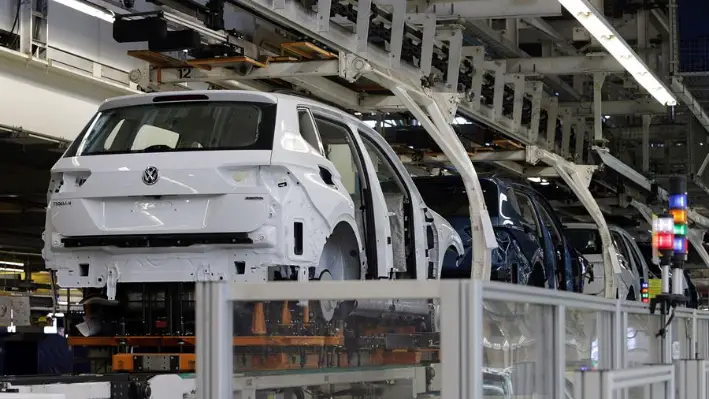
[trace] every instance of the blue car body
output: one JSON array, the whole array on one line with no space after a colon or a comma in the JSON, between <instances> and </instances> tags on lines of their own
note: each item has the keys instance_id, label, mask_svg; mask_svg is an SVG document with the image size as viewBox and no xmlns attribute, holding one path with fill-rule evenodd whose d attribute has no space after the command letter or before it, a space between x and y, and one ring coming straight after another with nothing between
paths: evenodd
<instances>
[{"instance_id":1,"label":"blue car body","mask_svg":"<svg viewBox=\"0 0 709 399\"><path fill-rule=\"evenodd\" d=\"M581 292L583 287L583 273L588 265L584 258L567 243L561 223L546 200L529 186L498 177L480 178L480 183L499 247L492 251L492 280ZM430 207L448 220L464 242L465 252L457 263L453 256L445 258L442 268L443 276L469 276L472 262L472 238L467 199L462 181L459 176L441 176L437 177L422 177L414 179L424 200ZM518 196L523 196L537 228L533 229L525 222L518 201Z\"/></svg>"}]
</instances>

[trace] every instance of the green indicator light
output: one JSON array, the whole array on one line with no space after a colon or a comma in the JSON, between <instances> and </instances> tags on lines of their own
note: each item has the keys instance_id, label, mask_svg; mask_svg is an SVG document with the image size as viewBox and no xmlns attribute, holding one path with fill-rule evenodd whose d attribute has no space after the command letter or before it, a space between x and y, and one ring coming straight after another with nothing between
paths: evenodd
<instances>
[{"instance_id":1,"label":"green indicator light","mask_svg":"<svg viewBox=\"0 0 709 399\"><path fill-rule=\"evenodd\" d=\"M686 236L688 232L688 226L685 224L675 224L674 227L674 234L677 235Z\"/></svg>"}]
</instances>

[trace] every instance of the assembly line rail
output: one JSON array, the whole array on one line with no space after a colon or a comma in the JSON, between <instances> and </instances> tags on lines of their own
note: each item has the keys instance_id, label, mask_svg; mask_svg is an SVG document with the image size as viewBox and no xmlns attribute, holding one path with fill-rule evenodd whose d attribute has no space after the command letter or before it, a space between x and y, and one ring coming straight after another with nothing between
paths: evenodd
<instances>
[{"instance_id":1,"label":"assembly line rail","mask_svg":"<svg viewBox=\"0 0 709 399\"><path fill-rule=\"evenodd\" d=\"M669 327L663 328L670 318L657 314L652 316L646 304L501 283L475 280L446 280L442 281L372 281L244 284L238 283L198 283L197 300L198 311L196 392L200 398L231 398L234 391L243 391L246 387L233 385L231 346L232 302L316 300L428 299L440 309L441 359L440 370L441 398L468 398L483 397L483 373L491 368L503 366L515 387L515 395L550 397L562 397L572 384L576 393L590 371L615 371L610 376L629 378L624 371L648 365L655 367L652 382L645 378L643 384L653 383L654 392L665 392L674 399L675 379L687 373L667 372L673 363L709 358L709 312L678 308ZM491 358L495 352L523 352L526 356L515 355L517 363L496 364ZM628 381L613 388L627 391L634 385ZM493 328L501 330L505 342L496 342L500 334L490 333ZM573 375L576 370L586 370L584 375ZM600 393L592 398L606 398ZM679 397L694 398L694 394Z\"/></svg>"}]
</instances>

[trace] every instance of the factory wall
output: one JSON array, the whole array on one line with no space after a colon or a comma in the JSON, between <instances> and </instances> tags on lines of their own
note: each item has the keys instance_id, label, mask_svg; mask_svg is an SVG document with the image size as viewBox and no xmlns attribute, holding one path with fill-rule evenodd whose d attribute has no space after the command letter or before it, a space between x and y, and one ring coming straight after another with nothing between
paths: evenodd
<instances>
[{"instance_id":1,"label":"factory wall","mask_svg":"<svg viewBox=\"0 0 709 399\"><path fill-rule=\"evenodd\" d=\"M110 97L132 93L128 88L128 71L143 66L144 62L128 56L127 51L133 49L147 49L147 43L116 43L112 37L112 24L102 20L82 13L54 1L49 0L47 14L48 49L47 58L54 64L87 76L96 76L97 70L101 79L107 81L110 85L102 85L100 79L93 82L79 79L68 79L51 72L42 71L38 66L26 67L23 60L5 51L0 58L0 88L3 93L14 94L0 98L0 124L11 125L66 139L73 139L103 100ZM233 28L247 35L253 34L256 24L252 16L229 7L225 11L226 28ZM0 29L10 31L15 17L17 0L0 0ZM151 11L155 6L138 0L135 11ZM93 1L115 11L120 11L113 2ZM126 86L124 91L119 86ZM16 26L15 33L20 31Z\"/></svg>"},{"instance_id":2,"label":"factory wall","mask_svg":"<svg viewBox=\"0 0 709 399\"><path fill-rule=\"evenodd\" d=\"M0 98L0 123L17 127L68 140L75 138L102 101L110 97L127 94L125 90L107 88L100 84L69 77L46 68L3 56L0 60L0 87L3 94Z\"/></svg>"}]
</instances>

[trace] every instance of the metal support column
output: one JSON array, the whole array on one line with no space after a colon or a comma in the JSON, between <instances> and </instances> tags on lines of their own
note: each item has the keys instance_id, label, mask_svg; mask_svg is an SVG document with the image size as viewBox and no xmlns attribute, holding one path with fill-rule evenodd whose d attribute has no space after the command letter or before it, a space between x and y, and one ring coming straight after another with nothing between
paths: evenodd
<instances>
[{"instance_id":1,"label":"metal support column","mask_svg":"<svg viewBox=\"0 0 709 399\"><path fill-rule=\"evenodd\" d=\"M20 0L20 5L19 22L20 52L28 55L32 55L33 28L32 28L34 20L33 11L34 9L33 0Z\"/></svg>"},{"instance_id":2,"label":"metal support column","mask_svg":"<svg viewBox=\"0 0 709 399\"><path fill-rule=\"evenodd\" d=\"M202 399L229 399L233 397L233 347L232 343L233 329L233 306L229 299L229 284L225 282L197 282L195 295L196 307L196 340L195 344L196 356L196 386L198 397Z\"/></svg>"},{"instance_id":3,"label":"metal support column","mask_svg":"<svg viewBox=\"0 0 709 399\"><path fill-rule=\"evenodd\" d=\"M519 46L519 20L516 18L509 18L505 20L505 26L504 37L509 41L514 44L515 48Z\"/></svg>"},{"instance_id":4,"label":"metal support column","mask_svg":"<svg viewBox=\"0 0 709 399\"><path fill-rule=\"evenodd\" d=\"M594 131L593 142L597 145L603 145L604 142L603 137L603 124L602 101L602 89L607 73L598 72L593 74L594 112Z\"/></svg>"},{"instance_id":5,"label":"metal support column","mask_svg":"<svg viewBox=\"0 0 709 399\"><path fill-rule=\"evenodd\" d=\"M539 144L539 130L543 92L543 82L527 82L526 87L526 92L530 94L532 106L530 123L529 128L529 141L535 145Z\"/></svg>"},{"instance_id":6,"label":"metal support column","mask_svg":"<svg viewBox=\"0 0 709 399\"><path fill-rule=\"evenodd\" d=\"M522 125L522 119L524 102L525 90L525 79L524 75L518 74L512 74L514 75L509 75L510 81L513 85L513 125L515 129L519 129Z\"/></svg>"},{"instance_id":7,"label":"metal support column","mask_svg":"<svg viewBox=\"0 0 709 399\"><path fill-rule=\"evenodd\" d=\"M484 68L485 64L485 50L483 46L467 46L463 48L462 56L472 58L473 65L472 78L472 85L469 93L466 93L466 98L470 103L471 107L476 110L479 110L481 105L481 95L484 76L486 72Z\"/></svg>"},{"instance_id":8,"label":"metal support column","mask_svg":"<svg viewBox=\"0 0 709 399\"><path fill-rule=\"evenodd\" d=\"M473 236L473 254L472 277L476 279L482 279L489 280L491 271L491 249L495 248L497 244L487 210L484 203L482 190L475 170L465 149L435 101L431 101L426 107L428 115L413 99L405 90L399 87L390 87L391 91L396 95L427 131L441 149L448 155L449 159L461 174L470 206L470 213Z\"/></svg>"},{"instance_id":9,"label":"metal support column","mask_svg":"<svg viewBox=\"0 0 709 399\"><path fill-rule=\"evenodd\" d=\"M562 136L560 149L559 153L565 158L569 156L570 152L570 142L572 127L574 121L571 114L571 110L565 107L562 111L561 122L562 120Z\"/></svg>"},{"instance_id":10,"label":"metal support column","mask_svg":"<svg viewBox=\"0 0 709 399\"><path fill-rule=\"evenodd\" d=\"M490 62L490 69L494 71L494 80L493 103L493 119L497 121L501 120L503 116L503 112L504 90L506 82L506 62L502 61Z\"/></svg>"},{"instance_id":11,"label":"metal support column","mask_svg":"<svg viewBox=\"0 0 709 399\"><path fill-rule=\"evenodd\" d=\"M318 21L317 25L318 29L318 32L325 32L329 31L330 25L330 16L331 10L332 0L318 0L317 9L317 17Z\"/></svg>"},{"instance_id":12,"label":"metal support column","mask_svg":"<svg viewBox=\"0 0 709 399\"><path fill-rule=\"evenodd\" d=\"M356 29L357 49L357 54L361 56L365 56L368 48L368 40L370 17L371 0L362 0L358 2L358 10L367 10L367 12L359 12L357 15Z\"/></svg>"},{"instance_id":13,"label":"metal support column","mask_svg":"<svg viewBox=\"0 0 709 399\"><path fill-rule=\"evenodd\" d=\"M636 15L637 41L637 46L636 51L639 56L646 64L650 61L647 56L648 42L647 34L648 28L648 23L650 15L650 10L641 9L637 10ZM648 65L651 69L655 70L656 65ZM654 62L649 64L655 64Z\"/></svg>"},{"instance_id":14,"label":"metal support column","mask_svg":"<svg viewBox=\"0 0 709 399\"><path fill-rule=\"evenodd\" d=\"M558 97L550 97L545 100L544 104L547 111L547 123L545 135L545 143L544 148L547 150L553 150L554 148L556 133L558 119L559 113L559 104Z\"/></svg>"},{"instance_id":15,"label":"metal support column","mask_svg":"<svg viewBox=\"0 0 709 399\"><path fill-rule=\"evenodd\" d=\"M406 17L406 2L393 2L391 34L390 41L390 67L397 70L400 66L400 60L403 43L404 28ZM326 0L329 2L332 0Z\"/></svg>"},{"instance_id":16,"label":"metal support column","mask_svg":"<svg viewBox=\"0 0 709 399\"><path fill-rule=\"evenodd\" d=\"M463 52L463 42L462 27L458 25L453 25L442 30L440 28L439 31L436 35L436 40L441 40L449 42L448 51L448 57L447 78L445 84L445 91L456 93L458 93L458 86L460 66Z\"/></svg>"},{"instance_id":17,"label":"metal support column","mask_svg":"<svg viewBox=\"0 0 709 399\"><path fill-rule=\"evenodd\" d=\"M584 117L576 118L575 131L575 147L573 156L574 162L579 163L579 164L583 163L583 148L587 134L587 130L586 121Z\"/></svg>"},{"instance_id":18,"label":"metal support column","mask_svg":"<svg viewBox=\"0 0 709 399\"><path fill-rule=\"evenodd\" d=\"M432 14L408 14L406 20L410 23L422 26L421 59L419 63L420 69L423 76L430 76L432 69L432 62L434 42L436 34L436 17ZM369 12L364 15L369 16Z\"/></svg>"},{"instance_id":19,"label":"metal support column","mask_svg":"<svg viewBox=\"0 0 709 399\"><path fill-rule=\"evenodd\" d=\"M649 166L650 154L650 145L649 140L650 128L652 121L653 115L643 115L642 118L642 172L647 175L650 170Z\"/></svg>"},{"instance_id":20,"label":"metal support column","mask_svg":"<svg viewBox=\"0 0 709 399\"><path fill-rule=\"evenodd\" d=\"M606 222L600 207L588 188L596 167L587 165L577 165L569 162L554 153L534 147L527 147L528 155L528 162L534 164L538 161L544 162L555 169L559 175L574 193L582 204L598 227L599 233L603 247L607 250L603 252L604 267L604 294L606 298L615 298L618 291L617 277L621 270L616 251Z\"/></svg>"}]
</instances>

